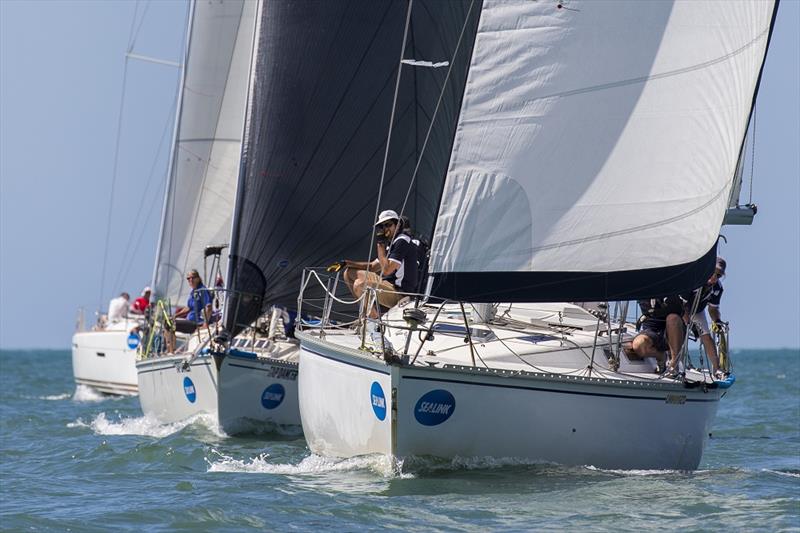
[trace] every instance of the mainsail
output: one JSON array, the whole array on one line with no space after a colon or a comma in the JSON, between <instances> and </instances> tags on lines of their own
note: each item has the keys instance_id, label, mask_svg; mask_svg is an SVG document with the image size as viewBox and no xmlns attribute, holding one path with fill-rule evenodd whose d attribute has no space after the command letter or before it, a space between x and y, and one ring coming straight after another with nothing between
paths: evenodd
<instances>
[{"instance_id":1,"label":"mainsail","mask_svg":"<svg viewBox=\"0 0 800 533\"><path fill-rule=\"evenodd\" d=\"M437 296L475 301L621 300L672 293L702 285L713 268L716 243L728 202L773 23L777 4L766 0L665 2L484 0L432 246L432 293Z\"/></svg>"},{"instance_id":2,"label":"mainsail","mask_svg":"<svg viewBox=\"0 0 800 533\"><path fill-rule=\"evenodd\" d=\"M189 290L182 277L188 269L196 268L202 272L203 252L206 245L227 243L230 234L236 184L240 163L241 146L256 13L256 3L242 0L224 0L215 2L199 1L193 4L178 120L154 275L155 296L177 300Z\"/></svg>"},{"instance_id":3,"label":"mainsail","mask_svg":"<svg viewBox=\"0 0 800 533\"><path fill-rule=\"evenodd\" d=\"M400 210L408 193L405 210L418 232L430 235L448 162L481 3L475 0L439 1L414 1L406 27L409 2L393 2L325 0L294 2L264 0L261 7L243 163L233 230L229 276L236 300L226 306L226 328L234 334L254 320L269 305L295 306L303 267L326 264L342 257L367 260L391 115L394 119L380 206ZM417 162L420 168L411 184ZM398 71L400 80L395 101Z\"/></svg>"}]
</instances>

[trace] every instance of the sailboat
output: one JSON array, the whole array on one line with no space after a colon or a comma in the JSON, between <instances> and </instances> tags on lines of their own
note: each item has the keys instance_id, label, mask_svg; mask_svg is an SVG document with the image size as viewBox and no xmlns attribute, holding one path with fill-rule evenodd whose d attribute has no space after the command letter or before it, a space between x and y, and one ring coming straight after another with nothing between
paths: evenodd
<instances>
[{"instance_id":1,"label":"sailboat","mask_svg":"<svg viewBox=\"0 0 800 533\"><path fill-rule=\"evenodd\" d=\"M169 354L163 333L164 321L171 321L172 308L183 305L191 289L183 278L187 272L195 268L214 294L217 315L225 304L227 292L217 285L227 270L227 242L230 237L239 174L258 7L256 3L242 0L227 0L222 2L195 2L191 5L184 74L173 148L170 177L164 207L154 275L155 304L149 329L144 336L136 365L141 407L146 416L168 423L205 413L218 417L223 430L233 432L242 419L263 419L265 413L278 423L297 424L297 407L291 405L291 397L284 400L279 381L295 380L297 363L285 362L265 368L251 353L232 354L224 360L207 349L211 337L218 333L218 324L199 329L193 334L180 336ZM247 395L257 388L253 399Z\"/></svg>"},{"instance_id":2,"label":"sailboat","mask_svg":"<svg viewBox=\"0 0 800 533\"><path fill-rule=\"evenodd\" d=\"M161 421L171 421L201 413L210 414L226 434L300 424L297 390L299 343L293 339L291 326L304 264L327 264L333 255L358 257L369 252L363 243L364 229L370 227L377 193L370 189L381 169L398 176L411 171L421 150L435 102L418 98L410 89L416 86L430 93L439 93L447 69L422 67L419 79L409 76L397 90L394 76L405 20L405 5L398 2L319 2L312 5L265 1L257 3L247 111L244 120L244 137L230 241L223 319L208 331L193 335L179 354L145 358L137 364L143 411ZM407 48L425 57L457 42L459 28L431 23L438 13L464 8L460 3L432 3L424 21L435 31L418 33ZM432 223L435 208L426 189L439 186L421 179L411 190L409 213ZM309 321L322 314L341 325L352 319L339 303L317 307L307 298L305 312L296 320ZM385 160L387 118L396 102L403 108L396 116L394 138L400 149ZM383 195L400 202L410 189L404 182L388 180ZM325 294L309 286L307 296ZM191 55L186 76L191 76Z\"/></svg>"},{"instance_id":3,"label":"sailboat","mask_svg":"<svg viewBox=\"0 0 800 533\"><path fill-rule=\"evenodd\" d=\"M402 458L419 455L507 457L606 468L692 470L699 465L720 400L735 378L716 380L705 370L686 368L677 378L657 373L655 360L630 360L622 346L637 333L626 311L628 301L676 294L703 285L714 268L718 235L733 193L735 177L777 9L775 1L613 2L486 0L470 3L466 15L448 20L463 36L447 58L424 58L453 65L445 85L467 80L463 90L437 96L455 112L432 118L430 132L453 131L454 135L436 147L447 156L429 168L426 179L441 175L426 288L422 294L410 296L380 317L381 341L372 343L362 329L338 328L336 324L304 325L297 335L301 342L299 398L303 431L312 452L341 457L377 453ZM336 296L319 272L310 268L303 282L324 287L330 300ZM412 66L404 46L396 74L400 80ZM409 20L428 5L423 2L408 3ZM559 302L609 302L594 308Z\"/></svg>"}]
</instances>

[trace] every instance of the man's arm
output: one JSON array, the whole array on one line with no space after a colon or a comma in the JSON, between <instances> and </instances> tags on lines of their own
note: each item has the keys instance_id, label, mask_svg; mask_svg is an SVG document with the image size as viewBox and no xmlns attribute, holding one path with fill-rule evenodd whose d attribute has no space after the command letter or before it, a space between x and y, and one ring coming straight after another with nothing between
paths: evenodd
<instances>
[{"instance_id":1,"label":"man's arm","mask_svg":"<svg viewBox=\"0 0 800 533\"><path fill-rule=\"evenodd\" d=\"M719 306L711 305L709 305L708 308L709 315L713 322L719 322L722 320L720 311Z\"/></svg>"},{"instance_id":2,"label":"man's arm","mask_svg":"<svg viewBox=\"0 0 800 533\"><path fill-rule=\"evenodd\" d=\"M402 262L393 257L391 259L387 256L385 247L380 243L378 243L377 250L378 256L377 261L379 262L380 270L382 276L388 276L392 274L401 266ZM397 247L402 241L398 241L395 245Z\"/></svg>"},{"instance_id":3,"label":"man's arm","mask_svg":"<svg viewBox=\"0 0 800 533\"><path fill-rule=\"evenodd\" d=\"M345 259L343 261L345 267L350 269L357 270L368 270L374 272L378 272L380 269L380 264L378 258L370 262L362 261L354 261Z\"/></svg>"}]
</instances>

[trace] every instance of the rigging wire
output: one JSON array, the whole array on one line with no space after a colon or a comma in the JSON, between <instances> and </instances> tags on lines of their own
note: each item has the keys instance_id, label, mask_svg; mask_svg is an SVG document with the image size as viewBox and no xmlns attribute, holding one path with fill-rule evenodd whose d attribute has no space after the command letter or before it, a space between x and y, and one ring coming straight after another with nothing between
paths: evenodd
<instances>
[{"instance_id":1,"label":"rigging wire","mask_svg":"<svg viewBox=\"0 0 800 533\"><path fill-rule=\"evenodd\" d=\"M385 150L380 179L374 218L373 220L377 220L380 210L384 183L395 116L401 78L404 57L410 23L413 4L413 0L409 0L403 37L397 71L397 75L391 111ZM374 230L371 234L368 259L367 263L372 262L372 253L375 242L375 234ZM395 227L395 233L399 226Z\"/></svg>"},{"instance_id":2,"label":"rigging wire","mask_svg":"<svg viewBox=\"0 0 800 533\"><path fill-rule=\"evenodd\" d=\"M450 59L448 69L433 113L431 117L428 129L413 172L400 212L400 216L403 216L405 209L427 146L445 91L448 86L449 81L455 59L459 51L465 30L468 24L474 3L474 0L472 0L468 10L457 42L452 56Z\"/></svg>"},{"instance_id":3,"label":"rigging wire","mask_svg":"<svg viewBox=\"0 0 800 533\"><path fill-rule=\"evenodd\" d=\"M757 104L754 104L753 110L752 123L752 130L751 134L752 138L751 159L750 179L749 188L749 198L748 202L751 206L753 203L753 188L754 166L755 157L756 137Z\"/></svg>"},{"instance_id":4,"label":"rigging wire","mask_svg":"<svg viewBox=\"0 0 800 533\"><path fill-rule=\"evenodd\" d=\"M151 185L156 172L156 168L165 142L167 138L167 134L170 130L174 114L172 113L168 115L156 153L151 166L148 178L135 215L132 220L137 221L141 220L145 221L149 220L152 215L154 202L146 202ZM124 273L121 269L112 287L119 288L122 282L126 279L128 275L143 235L145 232L145 224L143 223L138 226L133 226L126 245L122 264L126 265ZM142 220L140 217L143 208L146 203L150 204L147 215ZM131 245L136 235L136 229L140 229L136 245L132 250ZM174 110L175 104L172 105Z\"/></svg>"}]
</instances>

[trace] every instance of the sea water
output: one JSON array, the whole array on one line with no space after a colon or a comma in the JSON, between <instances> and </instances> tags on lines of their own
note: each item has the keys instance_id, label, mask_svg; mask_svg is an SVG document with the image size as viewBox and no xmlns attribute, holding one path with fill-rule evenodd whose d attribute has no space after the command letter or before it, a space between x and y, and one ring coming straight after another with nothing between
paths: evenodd
<instances>
[{"instance_id":1,"label":"sea water","mask_svg":"<svg viewBox=\"0 0 800 533\"><path fill-rule=\"evenodd\" d=\"M176 424L160 425L142 417L137 398L110 398L74 386L69 351L0 351L0 528L5 531L179 531L200 530L227 531L329 530L344 531L395 529L427 531L544 530L639 530L645 528L681 529L685 531L758 529L772 531L798 531L800 520L800 350L748 350L733 353L737 382L723 399L699 471L617 471L476 458L447 460L419 459L400 465L383 456L335 460L311 454L300 436L270 434L228 438L203 417Z\"/></svg>"}]
</instances>

